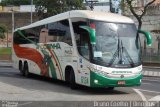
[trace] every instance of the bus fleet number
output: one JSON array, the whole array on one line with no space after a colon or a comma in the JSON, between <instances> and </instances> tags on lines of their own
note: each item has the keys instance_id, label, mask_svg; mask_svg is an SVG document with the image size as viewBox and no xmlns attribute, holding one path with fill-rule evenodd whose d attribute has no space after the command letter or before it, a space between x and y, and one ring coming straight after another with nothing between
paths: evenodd
<instances>
[{"instance_id":1,"label":"bus fleet number","mask_svg":"<svg viewBox=\"0 0 160 107\"><path fill-rule=\"evenodd\" d=\"M88 84L88 78L83 76L81 76L81 83L84 84Z\"/></svg>"}]
</instances>

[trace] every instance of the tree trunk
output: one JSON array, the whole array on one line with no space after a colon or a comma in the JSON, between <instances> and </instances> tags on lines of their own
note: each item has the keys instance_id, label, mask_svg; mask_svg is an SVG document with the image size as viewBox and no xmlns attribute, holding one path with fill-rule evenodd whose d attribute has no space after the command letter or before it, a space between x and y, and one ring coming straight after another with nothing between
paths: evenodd
<instances>
[{"instance_id":1,"label":"tree trunk","mask_svg":"<svg viewBox=\"0 0 160 107\"><path fill-rule=\"evenodd\" d=\"M141 18L136 19L138 20L138 30L140 30L142 26L142 22Z\"/></svg>"}]
</instances>

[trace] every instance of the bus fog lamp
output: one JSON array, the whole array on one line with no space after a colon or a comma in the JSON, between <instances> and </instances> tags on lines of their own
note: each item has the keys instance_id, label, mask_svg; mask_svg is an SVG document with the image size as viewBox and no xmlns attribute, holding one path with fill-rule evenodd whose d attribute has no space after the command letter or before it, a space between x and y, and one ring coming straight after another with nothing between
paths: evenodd
<instances>
[{"instance_id":1,"label":"bus fog lamp","mask_svg":"<svg viewBox=\"0 0 160 107\"><path fill-rule=\"evenodd\" d=\"M95 82L97 85L98 81L99 80L94 80L94 84Z\"/></svg>"}]
</instances>

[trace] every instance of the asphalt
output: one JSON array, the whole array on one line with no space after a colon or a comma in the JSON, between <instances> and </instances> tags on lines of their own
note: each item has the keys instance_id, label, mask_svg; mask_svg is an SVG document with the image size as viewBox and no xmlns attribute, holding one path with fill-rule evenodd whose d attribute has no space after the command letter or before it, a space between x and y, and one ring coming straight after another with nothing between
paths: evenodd
<instances>
[{"instance_id":1,"label":"asphalt","mask_svg":"<svg viewBox=\"0 0 160 107\"><path fill-rule=\"evenodd\" d=\"M12 62L10 61L0 61L0 67L12 67Z\"/></svg>"},{"instance_id":2,"label":"asphalt","mask_svg":"<svg viewBox=\"0 0 160 107\"><path fill-rule=\"evenodd\" d=\"M143 67L143 71L142 72L143 76L149 76L156 77L160 77L160 67L144 66ZM0 61L0 67L12 67L12 62L10 61Z\"/></svg>"}]
</instances>

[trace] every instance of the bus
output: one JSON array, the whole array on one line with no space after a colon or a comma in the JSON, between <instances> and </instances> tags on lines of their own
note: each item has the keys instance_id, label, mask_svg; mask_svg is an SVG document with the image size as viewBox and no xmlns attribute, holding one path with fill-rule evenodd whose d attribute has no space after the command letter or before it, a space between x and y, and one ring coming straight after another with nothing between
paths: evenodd
<instances>
[{"instance_id":1,"label":"bus","mask_svg":"<svg viewBox=\"0 0 160 107\"><path fill-rule=\"evenodd\" d=\"M86 86L91 87L105 87L112 90L115 87L121 87L140 86L142 78L142 71L141 50L140 37L142 34L145 36L148 45L152 45L152 39L150 33L142 30L137 30L136 26L133 20L127 17L111 13L98 12L86 10L72 10L36 22L27 26L15 29L13 39L12 59L13 63L13 67L19 70L22 75L27 77L31 74L35 74L68 82L72 89L76 88L77 84Z\"/></svg>"}]
</instances>

